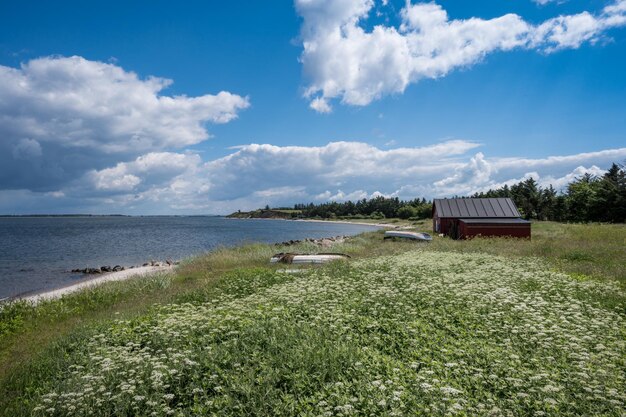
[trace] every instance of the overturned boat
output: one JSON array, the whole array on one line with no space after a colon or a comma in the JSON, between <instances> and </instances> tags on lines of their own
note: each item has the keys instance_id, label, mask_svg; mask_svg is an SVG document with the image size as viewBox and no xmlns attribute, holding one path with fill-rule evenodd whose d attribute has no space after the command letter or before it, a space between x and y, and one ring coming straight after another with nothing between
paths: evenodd
<instances>
[{"instance_id":1,"label":"overturned boat","mask_svg":"<svg viewBox=\"0 0 626 417\"><path fill-rule=\"evenodd\" d=\"M280 253L272 256L270 263L302 264L321 264L338 260L350 259L349 255L338 253L301 254L291 253Z\"/></svg>"},{"instance_id":2,"label":"overturned boat","mask_svg":"<svg viewBox=\"0 0 626 417\"><path fill-rule=\"evenodd\" d=\"M393 230L395 231L386 231L383 239L401 238L413 240L429 242L432 241L432 236L427 233L417 232L403 231L399 231Z\"/></svg>"}]
</instances>

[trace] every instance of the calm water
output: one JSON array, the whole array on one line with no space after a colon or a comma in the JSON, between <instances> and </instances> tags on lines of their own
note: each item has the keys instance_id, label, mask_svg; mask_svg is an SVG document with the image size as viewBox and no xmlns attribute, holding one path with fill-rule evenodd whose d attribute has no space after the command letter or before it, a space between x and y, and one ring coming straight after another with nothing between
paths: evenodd
<instances>
[{"instance_id":1,"label":"calm water","mask_svg":"<svg viewBox=\"0 0 626 417\"><path fill-rule=\"evenodd\" d=\"M339 235L351 235L376 229L370 226L309 222L299 222L275 220L237 220L218 217L80 217L58 218L0 218L0 298L61 287L85 279L84 275L68 273L70 269L108 265L139 265L150 260L180 259L208 251L219 246L232 246L247 242L279 242L294 239L329 237Z\"/></svg>"}]
</instances>

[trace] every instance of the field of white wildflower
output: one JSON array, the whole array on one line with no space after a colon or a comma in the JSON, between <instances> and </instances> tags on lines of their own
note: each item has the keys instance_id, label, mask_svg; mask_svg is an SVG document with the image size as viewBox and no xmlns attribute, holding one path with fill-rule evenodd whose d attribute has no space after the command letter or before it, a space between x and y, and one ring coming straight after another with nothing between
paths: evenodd
<instances>
[{"instance_id":1,"label":"field of white wildflower","mask_svg":"<svg viewBox=\"0 0 626 417\"><path fill-rule=\"evenodd\" d=\"M223 291L208 301L161 306L140 318L101 326L91 337L66 349L68 368L42 382L31 396L32 414L48 416L199 415L480 415L507 416L592 415L625 416L626 402L626 318L622 312L595 301L598 294L622 291L618 285L606 282L576 281L569 276L549 271L541 261L533 259L512 260L490 255L417 251L336 265L288 276L271 270L231 274Z\"/></svg>"}]
</instances>

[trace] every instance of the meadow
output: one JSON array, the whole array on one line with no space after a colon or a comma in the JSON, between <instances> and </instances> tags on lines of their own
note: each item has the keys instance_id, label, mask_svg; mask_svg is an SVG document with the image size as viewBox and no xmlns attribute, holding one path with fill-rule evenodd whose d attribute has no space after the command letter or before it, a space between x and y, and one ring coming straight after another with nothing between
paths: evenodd
<instances>
[{"instance_id":1,"label":"meadow","mask_svg":"<svg viewBox=\"0 0 626 417\"><path fill-rule=\"evenodd\" d=\"M429 245L382 241L381 232L362 235L334 248L353 255L353 260L291 275L267 264L270 254L287 249L260 244L222 250L188 261L174 274L112 284L35 307L17 303L0 311L0 411L7 415L357 415L623 415L626 404L626 316L624 225L533 224L533 240L479 239L461 243L439 238ZM311 253L317 248L304 244L288 249Z\"/></svg>"}]
</instances>

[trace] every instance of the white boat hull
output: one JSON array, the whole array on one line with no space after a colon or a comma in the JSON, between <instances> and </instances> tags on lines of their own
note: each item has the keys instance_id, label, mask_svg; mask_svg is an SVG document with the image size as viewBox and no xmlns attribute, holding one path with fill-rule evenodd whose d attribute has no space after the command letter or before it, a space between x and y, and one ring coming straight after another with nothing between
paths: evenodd
<instances>
[{"instance_id":1,"label":"white boat hull","mask_svg":"<svg viewBox=\"0 0 626 417\"><path fill-rule=\"evenodd\" d=\"M385 239L394 238L402 238L421 241L431 241L432 237L428 234L419 232L401 231L386 231L384 237Z\"/></svg>"},{"instance_id":2,"label":"white boat hull","mask_svg":"<svg viewBox=\"0 0 626 417\"><path fill-rule=\"evenodd\" d=\"M344 260L350 257L348 255L338 254L279 254L274 256L270 259L270 263L277 263L302 264L321 264L330 262L338 260Z\"/></svg>"}]
</instances>

